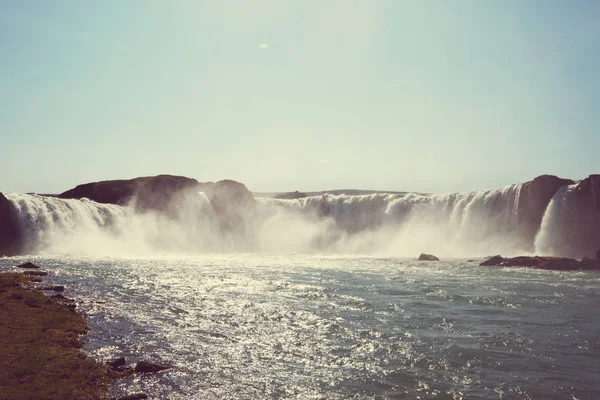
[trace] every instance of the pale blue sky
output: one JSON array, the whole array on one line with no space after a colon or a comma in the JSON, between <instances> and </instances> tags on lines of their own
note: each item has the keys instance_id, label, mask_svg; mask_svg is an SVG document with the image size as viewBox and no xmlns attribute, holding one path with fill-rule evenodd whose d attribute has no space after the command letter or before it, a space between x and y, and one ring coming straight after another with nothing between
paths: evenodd
<instances>
[{"instance_id":1,"label":"pale blue sky","mask_svg":"<svg viewBox=\"0 0 600 400\"><path fill-rule=\"evenodd\" d=\"M490 1L204 1L115 1L3 0L0 7L0 190L60 192L82 182L167 173L185 175L203 181L227 178L243 181L253 191L316 190L338 188L357 188L443 192L504 186L546 173L579 179L600 170L600 1Z\"/></svg>"}]
</instances>

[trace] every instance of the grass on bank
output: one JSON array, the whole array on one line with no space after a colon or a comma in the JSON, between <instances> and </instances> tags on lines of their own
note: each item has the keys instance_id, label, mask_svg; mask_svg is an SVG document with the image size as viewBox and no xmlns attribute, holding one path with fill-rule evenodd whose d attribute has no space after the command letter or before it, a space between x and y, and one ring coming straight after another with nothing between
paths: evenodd
<instances>
[{"instance_id":1,"label":"grass on bank","mask_svg":"<svg viewBox=\"0 0 600 400\"><path fill-rule=\"evenodd\" d=\"M86 400L105 399L108 388L113 379L107 368L81 353L82 344L78 336L85 333L90 329L82 317L73 311L59 304L59 302L37 291L23 289L22 285L29 283L31 278L15 273L1 273L0 278L0 399L15 400L45 400L68 399Z\"/></svg>"}]
</instances>

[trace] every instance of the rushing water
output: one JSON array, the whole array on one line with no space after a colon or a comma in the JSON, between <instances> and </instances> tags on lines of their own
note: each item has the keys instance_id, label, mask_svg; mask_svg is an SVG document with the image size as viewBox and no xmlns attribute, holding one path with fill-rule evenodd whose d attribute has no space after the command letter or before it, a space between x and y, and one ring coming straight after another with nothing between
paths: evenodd
<instances>
[{"instance_id":1,"label":"rushing water","mask_svg":"<svg viewBox=\"0 0 600 400\"><path fill-rule=\"evenodd\" d=\"M88 318L94 330L87 337L85 350L102 361L121 354L133 362L143 359L171 363L175 368L155 375L141 376L118 383L113 395L143 391L158 399L246 399L281 398L334 399L600 399L600 274L593 272L564 272L523 269L484 268L463 260L443 262L419 262L407 259L341 256L228 254L220 255L138 258L98 258L40 257L32 259L51 273L46 280L68 286L65 295L76 298L79 308ZM24 258L0 258L0 270L9 270Z\"/></svg>"}]
</instances>

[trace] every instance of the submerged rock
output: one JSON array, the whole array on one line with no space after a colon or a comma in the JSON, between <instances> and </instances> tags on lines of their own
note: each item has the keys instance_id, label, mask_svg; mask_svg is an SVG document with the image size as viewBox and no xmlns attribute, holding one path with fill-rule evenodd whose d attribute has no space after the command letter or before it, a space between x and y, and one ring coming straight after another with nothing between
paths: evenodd
<instances>
[{"instance_id":1,"label":"submerged rock","mask_svg":"<svg viewBox=\"0 0 600 400\"><path fill-rule=\"evenodd\" d=\"M143 400L148 398L148 396L144 393L138 393L136 394L132 394L128 395L118 398L118 400Z\"/></svg>"},{"instance_id":2,"label":"submerged rock","mask_svg":"<svg viewBox=\"0 0 600 400\"><path fill-rule=\"evenodd\" d=\"M421 261L439 261L439 258L433 255L429 254L422 253L419 257L418 260Z\"/></svg>"},{"instance_id":3,"label":"submerged rock","mask_svg":"<svg viewBox=\"0 0 600 400\"><path fill-rule=\"evenodd\" d=\"M17 268L28 269L40 269L40 267L30 262L27 262L16 266Z\"/></svg>"},{"instance_id":4,"label":"submerged rock","mask_svg":"<svg viewBox=\"0 0 600 400\"><path fill-rule=\"evenodd\" d=\"M65 286L55 285L53 286L47 286L37 287L36 290L47 291L63 292L65 290Z\"/></svg>"},{"instance_id":5,"label":"submerged rock","mask_svg":"<svg viewBox=\"0 0 600 400\"><path fill-rule=\"evenodd\" d=\"M155 373L164 370L171 368L169 366L152 363L143 361L137 363L134 369L134 372L139 373Z\"/></svg>"},{"instance_id":6,"label":"submerged rock","mask_svg":"<svg viewBox=\"0 0 600 400\"><path fill-rule=\"evenodd\" d=\"M45 271L26 271L22 274L29 276L45 276L49 274Z\"/></svg>"}]
</instances>

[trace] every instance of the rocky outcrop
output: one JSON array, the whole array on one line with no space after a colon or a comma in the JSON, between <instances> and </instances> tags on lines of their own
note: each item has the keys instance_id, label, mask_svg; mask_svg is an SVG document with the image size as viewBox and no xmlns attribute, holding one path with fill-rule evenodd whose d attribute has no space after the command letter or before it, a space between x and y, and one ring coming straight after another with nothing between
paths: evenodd
<instances>
[{"instance_id":1,"label":"rocky outcrop","mask_svg":"<svg viewBox=\"0 0 600 400\"><path fill-rule=\"evenodd\" d=\"M308 195L304 193L297 191L293 191L295 192L282 193L275 196L276 199L281 199L288 200L306 198Z\"/></svg>"},{"instance_id":2,"label":"rocky outcrop","mask_svg":"<svg viewBox=\"0 0 600 400\"><path fill-rule=\"evenodd\" d=\"M600 174L593 174L579 182L576 189L577 196L581 199L583 199L591 204L596 214L600 214Z\"/></svg>"},{"instance_id":3,"label":"rocky outcrop","mask_svg":"<svg viewBox=\"0 0 600 400\"><path fill-rule=\"evenodd\" d=\"M429 254L422 253L419 257L418 260L421 261L439 261L439 258L433 255Z\"/></svg>"},{"instance_id":4,"label":"rocky outcrop","mask_svg":"<svg viewBox=\"0 0 600 400\"><path fill-rule=\"evenodd\" d=\"M24 244L22 231L17 212L12 203L0 192L0 256L12 256L21 254L23 250Z\"/></svg>"},{"instance_id":5,"label":"rocky outcrop","mask_svg":"<svg viewBox=\"0 0 600 400\"><path fill-rule=\"evenodd\" d=\"M480 266L520 267L527 267L539 269L556 270L579 270L600 269L600 267L597 260L592 260L584 258L580 261L576 259L560 257L521 256L510 258L504 258L500 256L495 256L481 263Z\"/></svg>"}]
</instances>

